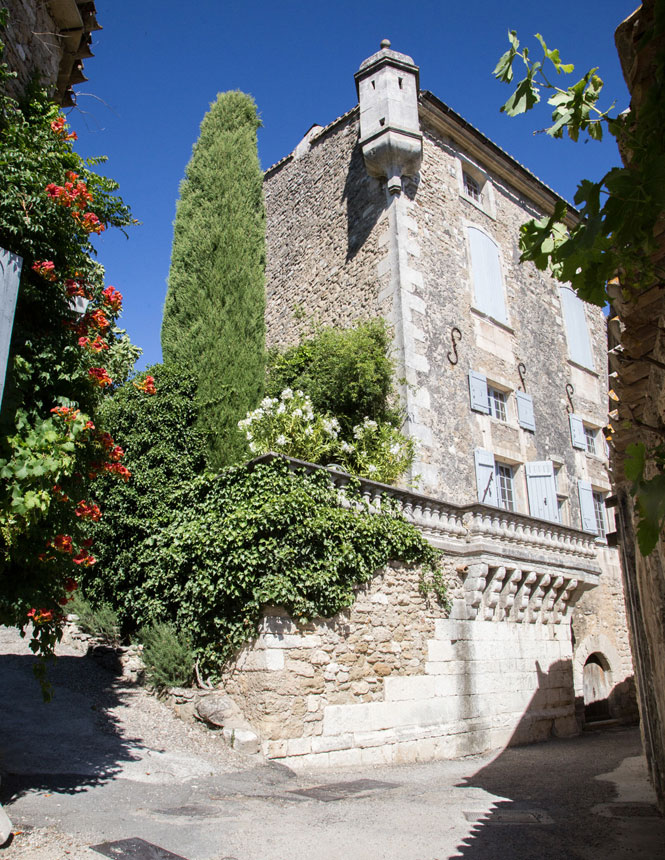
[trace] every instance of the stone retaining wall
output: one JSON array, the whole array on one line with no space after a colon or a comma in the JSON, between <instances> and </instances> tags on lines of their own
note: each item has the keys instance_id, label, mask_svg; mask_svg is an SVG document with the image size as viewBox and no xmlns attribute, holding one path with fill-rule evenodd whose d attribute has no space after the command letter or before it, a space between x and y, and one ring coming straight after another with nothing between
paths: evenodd
<instances>
[{"instance_id":1,"label":"stone retaining wall","mask_svg":"<svg viewBox=\"0 0 665 860\"><path fill-rule=\"evenodd\" d=\"M526 613L522 622L449 618L446 608L419 593L419 571L394 565L379 574L359 594L352 608L330 619L299 626L280 609L267 610L259 638L240 653L234 665L228 668L223 685L242 707L245 716L261 734L265 756L293 767L326 766L427 760L462 756L505 745L576 733L572 665L572 647L569 623L541 623L537 614ZM464 593L464 573L459 574L449 558L446 575L454 605Z\"/></svg>"}]
</instances>

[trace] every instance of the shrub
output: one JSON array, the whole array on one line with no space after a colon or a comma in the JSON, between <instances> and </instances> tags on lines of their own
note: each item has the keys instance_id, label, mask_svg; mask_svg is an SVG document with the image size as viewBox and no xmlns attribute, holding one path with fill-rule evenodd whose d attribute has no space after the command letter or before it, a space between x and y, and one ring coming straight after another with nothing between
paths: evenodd
<instances>
[{"instance_id":1,"label":"shrub","mask_svg":"<svg viewBox=\"0 0 665 860\"><path fill-rule=\"evenodd\" d=\"M150 683L159 690L171 687L181 687L188 686L192 680L195 658L189 640L183 632L170 623L156 623L140 631L140 638L143 643L143 659L146 669L146 675Z\"/></svg>"},{"instance_id":2,"label":"shrub","mask_svg":"<svg viewBox=\"0 0 665 860\"><path fill-rule=\"evenodd\" d=\"M368 580L392 559L435 569L437 553L416 529L387 503L381 513L370 513L357 487L346 490L348 502L343 506L326 470L290 472L284 460L233 467L217 475L203 475L190 481L172 501L171 522L156 524L151 538L134 545L131 589L127 588L126 573L112 564L87 573L88 592L106 594L127 626L142 627L169 621L191 638L193 650L205 671L217 675L222 663L256 633L264 604L279 604L297 618L329 617L354 603L356 586Z\"/></svg>"},{"instance_id":3,"label":"shrub","mask_svg":"<svg viewBox=\"0 0 665 860\"><path fill-rule=\"evenodd\" d=\"M32 88L20 104L7 96L5 82L10 75L5 63L0 65L0 247L23 259L0 421L0 622L23 628L32 620L32 649L49 656L60 635L61 612L81 567L95 563L89 546L90 524L96 520L99 507L94 477L105 471L125 479L129 475L119 461L122 455L99 421L98 408L112 387L127 376L139 352L114 324L121 308L122 295L112 287L104 285L104 270L95 260L94 236L113 226L121 228L133 222L129 210L115 193L118 184L96 173L95 167L105 159L83 159L73 150L74 133L68 131L65 120L45 92ZM72 300L88 303L80 313L72 308ZM7 11L0 8L0 30L6 26Z\"/></svg>"},{"instance_id":4,"label":"shrub","mask_svg":"<svg viewBox=\"0 0 665 860\"><path fill-rule=\"evenodd\" d=\"M104 406L103 419L125 451L125 461L132 473L131 481L123 483L101 478L105 509L96 530L97 566L84 575L88 597L96 603L110 602L118 610L122 623L131 628L132 608L136 595L142 592L144 575L143 558L154 541L156 532L170 522L177 507L185 504L190 481L205 469L205 436L197 425L197 414L194 402L197 386L196 375L175 365L154 365L131 383L123 385ZM146 398L141 389L148 377L153 378L155 393Z\"/></svg>"},{"instance_id":5,"label":"shrub","mask_svg":"<svg viewBox=\"0 0 665 860\"><path fill-rule=\"evenodd\" d=\"M78 591L68 605L69 611L77 616L77 625L82 631L111 645L119 645L120 637L120 627L117 614L109 604L103 603L95 607Z\"/></svg>"},{"instance_id":6,"label":"shrub","mask_svg":"<svg viewBox=\"0 0 665 860\"><path fill-rule=\"evenodd\" d=\"M335 416L326 416L315 413L310 398L302 392L285 389L278 398L266 397L257 408L238 424L245 432L251 451L257 455L272 451L310 462L327 465L333 463L353 474L386 483L392 483L406 471L413 461L414 447L412 440L407 439L393 426L386 422L378 423L366 417L361 423L353 427L351 441L341 438L341 425Z\"/></svg>"},{"instance_id":7,"label":"shrub","mask_svg":"<svg viewBox=\"0 0 665 860\"><path fill-rule=\"evenodd\" d=\"M400 411L395 407L393 385L394 365L388 354L390 347L389 333L383 319L375 319L348 329L322 328L313 336L283 351L273 350L269 353L266 392L269 397L279 397L283 389L302 390L310 397L315 412L336 416L340 423L343 438L352 436L354 426L360 424L366 417L378 423L386 422L396 427L401 427L402 419Z\"/></svg>"}]
</instances>

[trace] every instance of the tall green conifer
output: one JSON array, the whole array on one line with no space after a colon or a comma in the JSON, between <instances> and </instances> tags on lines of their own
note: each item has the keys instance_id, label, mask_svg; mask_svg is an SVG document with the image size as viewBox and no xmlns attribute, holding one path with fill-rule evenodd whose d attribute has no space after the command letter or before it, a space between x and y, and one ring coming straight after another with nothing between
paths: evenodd
<instances>
[{"instance_id":1,"label":"tall green conifer","mask_svg":"<svg viewBox=\"0 0 665 860\"><path fill-rule=\"evenodd\" d=\"M260 123L253 99L240 91L220 93L202 122L200 135L187 166L177 205L171 263L161 334L164 360L180 362L198 376L199 426L206 434L210 465L220 467L245 457L245 443L237 428L237 421L261 399L264 376L264 310L265 226L261 170L258 162L256 134Z\"/></svg>"}]
</instances>

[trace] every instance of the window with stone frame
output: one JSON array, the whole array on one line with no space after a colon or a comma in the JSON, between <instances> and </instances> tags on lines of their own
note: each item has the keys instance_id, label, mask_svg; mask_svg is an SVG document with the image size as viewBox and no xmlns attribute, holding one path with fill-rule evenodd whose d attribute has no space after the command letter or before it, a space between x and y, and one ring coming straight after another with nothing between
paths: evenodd
<instances>
[{"instance_id":1,"label":"window with stone frame","mask_svg":"<svg viewBox=\"0 0 665 860\"><path fill-rule=\"evenodd\" d=\"M505 463L495 462L495 471L498 507L510 511L515 511L513 474L513 468Z\"/></svg>"},{"instance_id":2,"label":"window with stone frame","mask_svg":"<svg viewBox=\"0 0 665 860\"><path fill-rule=\"evenodd\" d=\"M488 399L490 415L496 419L505 422L507 421L507 393L503 391L488 385Z\"/></svg>"},{"instance_id":3,"label":"window with stone frame","mask_svg":"<svg viewBox=\"0 0 665 860\"><path fill-rule=\"evenodd\" d=\"M467 171L463 171L463 188L466 195L477 202L481 203L482 197L482 188L479 182L472 176Z\"/></svg>"},{"instance_id":4,"label":"window with stone frame","mask_svg":"<svg viewBox=\"0 0 665 860\"><path fill-rule=\"evenodd\" d=\"M588 425L584 424L584 431L586 450L587 454L597 455L596 440L596 430Z\"/></svg>"},{"instance_id":5,"label":"window with stone frame","mask_svg":"<svg viewBox=\"0 0 665 860\"><path fill-rule=\"evenodd\" d=\"M593 491L593 502L598 538L603 540L606 538L607 530L605 511L605 498L603 494L595 491Z\"/></svg>"}]
</instances>

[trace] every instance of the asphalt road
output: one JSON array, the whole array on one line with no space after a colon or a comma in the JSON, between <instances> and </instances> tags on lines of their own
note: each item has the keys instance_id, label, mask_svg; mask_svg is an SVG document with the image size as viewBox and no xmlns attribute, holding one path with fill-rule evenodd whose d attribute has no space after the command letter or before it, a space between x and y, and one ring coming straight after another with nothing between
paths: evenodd
<instances>
[{"instance_id":1,"label":"asphalt road","mask_svg":"<svg viewBox=\"0 0 665 860\"><path fill-rule=\"evenodd\" d=\"M12 843L0 849L0 860L99 860L104 856L125 860L251 860L453 860L665 860L665 823L654 808L636 727L586 733L578 738L509 749L498 754L423 764L301 773L230 753L215 734L177 721L165 706L96 666L74 649L65 650L55 675L55 701L43 705L31 674L32 659L9 630L0 634L0 676L3 692L0 714L1 799L17 831Z\"/></svg>"}]
</instances>

